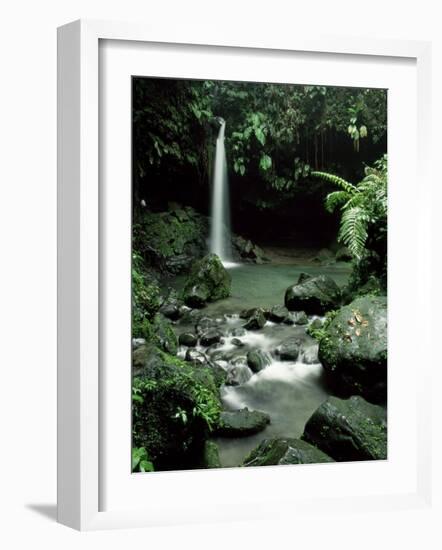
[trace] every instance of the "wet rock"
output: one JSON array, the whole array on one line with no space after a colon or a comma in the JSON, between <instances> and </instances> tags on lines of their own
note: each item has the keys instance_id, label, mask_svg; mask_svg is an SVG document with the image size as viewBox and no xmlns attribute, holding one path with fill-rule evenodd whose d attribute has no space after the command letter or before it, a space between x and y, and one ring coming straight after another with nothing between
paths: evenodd
<instances>
[{"instance_id":1,"label":"wet rock","mask_svg":"<svg viewBox=\"0 0 442 550\"><path fill-rule=\"evenodd\" d=\"M221 332L216 329L209 329L201 335L200 340L200 344L204 346L210 346L213 344L219 343L222 337L222 336Z\"/></svg>"},{"instance_id":2,"label":"wet rock","mask_svg":"<svg viewBox=\"0 0 442 550\"><path fill-rule=\"evenodd\" d=\"M252 377L253 373L244 361L244 362L238 360L228 369L226 379L226 385L233 386L238 386L244 384Z\"/></svg>"},{"instance_id":3,"label":"wet rock","mask_svg":"<svg viewBox=\"0 0 442 550\"><path fill-rule=\"evenodd\" d=\"M173 304L164 304L160 309L159 311L166 317L172 320L177 320L180 318L181 314L178 306Z\"/></svg>"},{"instance_id":4,"label":"wet rock","mask_svg":"<svg viewBox=\"0 0 442 550\"><path fill-rule=\"evenodd\" d=\"M266 353L261 350L257 349L258 350L252 350L248 352L247 357L247 363L250 369L255 373L259 372L271 363L271 357Z\"/></svg>"},{"instance_id":5,"label":"wet rock","mask_svg":"<svg viewBox=\"0 0 442 550\"><path fill-rule=\"evenodd\" d=\"M250 411L246 408L238 411L230 412L223 411L220 416L219 424L216 430L216 435L227 437L238 437L251 435L261 432L270 422L270 416L260 411Z\"/></svg>"},{"instance_id":6,"label":"wet rock","mask_svg":"<svg viewBox=\"0 0 442 550\"><path fill-rule=\"evenodd\" d=\"M298 277L297 284L301 284L308 280L312 278L312 276L304 272L301 272Z\"/></svg>"},{"instance_id":7,"label":"wet rock","mask_svg":"<svg viewBox=\"0 0 442 550\"><path fill-rule=\"evenodd\" d=\"M285 306L279 305L277 305L272 307L268 314L268 318L269 320L274 322L279 323L285 322L286 319L290 319L290 314L288 310Z\"/></svg>"},{"instance_id":8,"label":"wet rock","mask_svg":"<svg viewBox=\"0 0 442 550\"><path fill-rule=\"evenodd\" d=\"M178 341L174 331L169 320L165 318L162 314L158 313L155 316L151 325L151 341L164 351L173 355L176 355L178 347Z\"/></svg>"},{"instance_id":9,"label":"wet rock","mask_svg":"<svg viewBox=\"0 0 442 550\"><path fill-rule=\"evenodd\" d=\"M304 311L301 311L297 312L293 312L292 314L294 321L295 325L304 325L308 324L308 319L307 315Z\"/></svg>"},{"instance_id":10,"label":"wet rock","mask_svg":"<svg viewBox=\"0 0 442 550\"><path fill-rule=\"evenodd\" d=\"M249 467L254 466L280 465L321 463L334 462L334 460L317 448L302 440L291 438L279 438L275 439L266 439L262 441L258 447L254 449L244 461L243 466Z\"/></svg>"},{"instance_id":11,"label":"wet rock","mask_svg":"<svg viewBox=\"0 0 442 550\"><path fill-rule=\"evenodd\" d=\"M288 288L285 295L285 306L292 311L304 311L309 314L316 314L320 315L329 310L334 309L339 305L341 298L340 290L333 279L325 275L318 276L309 278Z\"/></svg>"},{"instance_id":12,"label":"wet rock","mask_svg":"<svg viewBox=\"0 0 442 550\"><path fill-rule=\"evenodd\" d=\"M260 264L270 261L265 255L263 250L257 245L248 240L242 237L233 235L232 238L232 243L234 250L242 260L248 261L254 263Z\"/></svg>"},{"instance_id":13,"label":"wet rock","mask_svg":"<svg viewBox=\"0 0 442 550\"><path fill-rule=\"evenodd\" d=\"M197 334L200 335L209 329L214 328L218 326L216 319L209 317L205 316L198 319L195 325L195 329Z\"/></svg>"},{"instance_id":14,"label":"wet rock","mask_svg":"<svg viewBox=\"0 0 442 550\"><path fill-rule=\"evenodd\" d=\"M186 352L185 356L185 360L193 363L196 365L205 365L208 361L208 360L207 356L203 353L194 349L189 348Z\"/></svg>"},{"instance_id":15,"label":"wet rock","mask_svg":"<svg viewBox=\"0 0 442 550\"><path fill-rule=\"evenodd\" d=\"M319 347L317 343L312 343L314 344L308 345L304 344L301 348L300 355L300 359L302 363L307 364L315 364L319 363L318 352L318 347Z\"/></svg>"},{"instance_id":16,"label":"wet rock","mask_svg":"<svg viewBox=\"0 0 442 550\"><path fill-rule=\"evenodd\" d=\"M239 347L243 347L245 344L240 339L236 338L232 338L231 342L234 346Z\"/></svg>"},{"instance_id":17,"label":"wet rock","mask_svg":"<svg viewBox=\"0 0 442 550\"><path fill-rule=\"evenodd\" d=\"M241 337L245 335L246 334L246 330L242 327L237 327L231 331L231 335L237 337Z\"/></svg>"},{"instance_id":18,"label":"wet rock","mask_svg":"<svg viewBox=\"0 0 442 550\"><path fill-rule=\"evenodd\" d=\"M322 265L329 265L335 262L335 256L333 252L330 250L325 248L320 250L314 260L318 262Z\"/></svg>"},{"instance_id":19,"label":"wet rock","mask_svg":"<svg viewBox=\"0 0 442 550\"><path fill-rule=\"evenodd\" d=\"M386 398L387 386L387 301L385 297L364 296L355 300L348 305L341 308L329 323L326 323L319 347L319 358L333 387L342 395L361 395L372 402L384 402Z\"/></svg>"},{"instance_id":20,"label":"wet rock","mask_svg":"<svg viewBox=\"0 0 442 550\"><path fill-rule=\"evenodd\" d=\"M213 441L207 440L204 445L202 465L203 468L221 468L221 463L220 461L218 445Z\"/></svg>"},{"instance_id":21,"label":"wet rock","mask_svg":"<svg viewBox=\"0 0 442 550\"><path fill-rule=\"evenodd\" d=\"M186 286L185 300L187 305L193 308L202 308L206 305L209 300L210 294L210 290L205 284L201 283L200 285Z\"/></svg>"},{"instance_id":22,"label":"wet rock","mask_svg":"<svg viewBox=\"0 0 442 550\"><path fill-rule=\"evenodd\" d=\"M348 248L346 247L342 247L337 250L335 257L336 261L350 261L352 260L352 256Z\"/></svg>"},{"instance_id":23,"label":"wet rock","mask_svg":"<svg viewBox=\"0 0 442 550\"><path fill-rule=\"evenodd\" d=\"M194 264L185 284L183 293L186 305L193 307L202 307L208 302L212 302L223 298L227 298L230 294L231 283L231 279L230 275L221 262L219 258L216 254L209 254Z\"/></svg>"},{"instance_id":24,"label":"wet rock","mask_svg":"<svg viewBox=\"0 0 442 550\"><path fill-rule=\"evenodd\" d=\"M253 312L249 317L246 323L243 328L247 330L257 330L261 329L265 326L266 320L264 310L260 308L255 308Z\"/></svg>"},{"instance_id":25,"label":"wet rock","mask_svg":"<svg viewBox=\"0 0 442 550\"><path fill-rule=\"evenodd\" d=\"M278 347L276 351L282 361L296 361L299 355L302 342L300 338L293 337L286 340Z\"/></svg>"},{"instance_id":26,"label":"wet rock","mask_svg":"<svg viewBox=\"0 0 442 550\"><path fill-rule=\"evenodd\" d=\"M183 345L189 347L195 347L197 344L197 338L194 334L190 333L181 333L178 340L180 345Z\"/></svg>"},{"instance_id":27,"label":"wet rock","mask_svg":"<svg viewBox=\"0 0 442 550\"><path fill-rule=\"evenodd\" d=\"M162 363L163 357L160 350L155 346L151 344L140 345L133 353L132 356L132 363L134 371L134 376L139 376L144 372L156 367Z\"/></svg>"},{"instance_id":28,"label":"wet rock","mask_svg":"<svg viewBox=\"0 0 442 550\"><path fill-rule=\"evenodd\" d=\"M306 424L302 438L311 444L316 446L337 461L379 460L387 458L387 427L385 410L381 407L369 403L359 396L353 396L346 400L333 397L328 398L313 414Z\"/></svg>"},{"instance_id":29,"label":"wet rock","mask_svg":"<svg viewBox=\"0 0 442 550\"><path fill-rule=\"evenodd\" d=\"M223 342L222 338L222 334L219 330L215 329L209 329L200 336L200 343L201 345L206 347L210 347L217 344L222 344Z\"/></svg>"}]
</instances>

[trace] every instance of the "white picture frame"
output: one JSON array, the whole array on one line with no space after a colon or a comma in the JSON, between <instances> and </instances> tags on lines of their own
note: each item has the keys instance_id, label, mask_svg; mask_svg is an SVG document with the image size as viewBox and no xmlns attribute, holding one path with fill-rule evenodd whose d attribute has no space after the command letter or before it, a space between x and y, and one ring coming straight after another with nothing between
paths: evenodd
<instances>
[{"instance_id":1,"label":"white picture frame","mask_svg":"<svg viewBox=\"0 0 442 550\"><path fill-rule=\"evenodd\" d=\"M142 25L95 21L76 21L60 28L58 32L58 368L58 522L82 530L123 527L135 527L174 523L259 518L268 513L265 493L259 501L251 497L240 500L228 512L220 506L208 507L194 495L187 495L186 506L166 501L160 505L154 498L144 506L131 507L122 499L121 505L103 510L100 485L105 478L103 471L102 416L106 411L100 402L101 386L100 338L101 330L100 304L103 299L101 242L100 143L100 41L124 41L129 46L137 44L169 44L175 47L228 48L232 56L249 51L271 52L276 55L292 52L348 57L367 56L391 61L407 59L415 63L417 90L416 112L417 116L416 162L419 173L419 207L418 224L419 265L411 275L420 282L420 290L411 306L423 313L430 310L430 285L431 281L429 216L424 204L431 204L431 188L428 171L428 142L431 107L429 93L431 47L429 43L336 37L307 38L301 35L283 37L276 43L268 44L261 38L209 39L204 30L189 37L185 29L170 36ZM289 476L288 468L261 469L260 480L265 482L274 514L281 518L290 503L290 514L295 509L307 513L330 506L331 501L341 510L358 508L362 510L401 507L425 506L431 497L430 436L427 422L431 406L423 391L429 386L430 360L421 362L420 378L413 386L416 393L416 455L413 464L416 482L411 490L351 494L351 481L346 495L315 496L292 500L281 493L281 502L277 503L278 491L270 494L273 480L283 483ZM207 473L220 484L226 483L226 471L171 473L152 477L157 491L173 489L191 475L193 486L197 476L204 475L204 484L208 483ZM360 474L350 464L335 465L342 477ZM231 480L240 483L238 470L230 470ZM246 482L254 485L257 475L252 472ZM428 338L421 330L422 346Z\"/></svg>"}]
</instances>

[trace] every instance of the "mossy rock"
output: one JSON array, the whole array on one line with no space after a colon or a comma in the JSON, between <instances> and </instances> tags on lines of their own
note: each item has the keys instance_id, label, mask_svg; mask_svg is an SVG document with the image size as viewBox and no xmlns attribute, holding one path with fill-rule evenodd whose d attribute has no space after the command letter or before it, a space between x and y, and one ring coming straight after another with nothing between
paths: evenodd
<instances>
[{"instance_id":1,"label":"mossy rock","mask_svg":"<svg viewBox=\"0 0 442 550\"><path fill-rule=\"evenodd\" d=\"M314 277L304 278L300 276L297 283L286 290L285 297L285 306L291 311L304 311L308 314L314 314L321 315L339 305L341 300L341 293L339 288L333 279L325 275L321 275Z\"/></svg>"},{"instance_id":2,"label":"mossy rock","mask_svg":"<svg viewBox=\"0 0 442 550\"><path fill-rule=\"evenodd\" d=\"M360 396L354 396L345 400L334 397L327 399L313 414L306 424L302 439L317 447L337 461L381 460L387 458L387 433L386 412L382 407L369 403Z\"/></svg>"},{"instance_id":3,"label":"mossy rock","mask_svg":"<svg viewBox=\"0 0 442 550\"><path fill-rule=\"evenodd\" d=\"M302 440L291 438L278 438L274 439L266 439L262 441L258 447L254 449L244 461L242 465L248 467L253 466L283 465L321 463L334 462L334 460L317 448Z\"/></svg>"},{"instance_id":4,"label":"mossy rock","mask_svg":"<svg viewBox=\"0 0 442 550\"><path fill-rule=\"evenodd\" d=\"M250 350L247 354L247 363L248 367L252 370L252 372L256 373L262 370L271 363L271 358L269 354L265 352L260 349Z\"/></svg>"},{"instance_id":5,"label":"mossy rock","mask_svg":"<svg viewBox=\"0 0 442 550\"><path fill-rule=\"evenodd\" d=\"M142 252L150 265L172 274L184 272L189 270L194 259L203 256L207 250L206 243L208 232L208 219L189 207L182 208L175 204L172 209L166 212L155 212L145 211L141 219L134 230L134 248Z\"/></svg>"},{"instance_id":6,"label":"mossy rock","mask_svg":"<svg viewBox=\"0 0 442 550\"><path fill-rule=\"evenodd\" d=\"M135 255L132 271L132 332L134 337L142 337L143 325L145 320L151 321L158 311L162 304L163 300L158 282L154 274L144 264L142 260L139 256Z\"/></svg>"},{"instance_id":7,"label":"mossy rock","mask_svg":"<svg viewBox=\"0 0 442 550\"><path fill-rule=\"evenodd\" d=\"M221 468L221 463L220 461L218 445L213 441L209 440L205 442L203 452L202 467L210 469L213 468Z\"/></svg>"},{"instance_id":8,"label":"mossy rock","mask_svg":"<svg viewBox=\"0 0 442 550\"><path fill-rule=\"evenodd\" d=\"M185 284L183 294L184 300L187 305L191 307L202 307L208 302L212 302L221 299L226 298L230 295L231 283L231 277L216 254L208 254L201 259L195 262Z\"/></svg>"},{"instance_id":9,"label":"mossy rock","mask_svg":"<svg viewBox=\"0 0 442 550\"><path fill-rule=\"evenodd\" d=\"M176 357L151 347L149 351L154 356L152 360L146 358L142 373L134 378L133 385L133 447L145 447L157 470L181 469L196 467L200 462L205 442L214 427L218 424L221 407L218 388L210 368L202 366L197 367Z\"/></svg>"},{"instance_id":10,"label":"mossy rock","mask_svg":"<svg viewBox=\"0 0 442 550\"><path fill-rule=\"evenodd\" d=\"M348 305L339 309L330 321L325 326L320 337L319 352L319 358L335 391L342 396L355 395L361 395L371 401L382 402L386 401L387 381L387 301L385 297L364 296L355 300Z\"/></svg>"},{"instance_id":11,"label":"mossy rock","mask_svg":"<svg viewBox=\"0 0 442 550\"><path fill-rule=\"evenodd\" d=\"M270 416L267 414L260 411L250 411L246 408L238 411L223 411L220 416L219 423L216 430L217 435L225 437L239 437L251 435L258 433L263 430L270 422Z\"/></svg>"},{"instance_id":12,"label":"mossy rock","mask_svg":"<svg viewBox=\"0 0 442 550\"><path fill-rule=\"evenodd\" d=\"M245 313L248 315L247 320L243 327L244 329L249 330L260 330L265 326L266 322L266 313L264 309L260 308L255 308Z\"/></svg>"}]
</instances>

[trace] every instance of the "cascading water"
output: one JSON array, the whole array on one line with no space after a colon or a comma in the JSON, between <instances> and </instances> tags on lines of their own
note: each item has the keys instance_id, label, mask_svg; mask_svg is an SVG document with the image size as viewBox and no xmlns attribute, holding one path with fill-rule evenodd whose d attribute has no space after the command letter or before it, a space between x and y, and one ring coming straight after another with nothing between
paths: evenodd
<instances>
[{"instance_id":1,"label":"cascading water","mask_svg":"<svg viewBox=\"0 0 442 550\"><path fill-rule=\"evenodd\" d=\"M210 251L218 255L224 265L231 265L231 241L230 218L230 206L227 173L227 167L224 141L226 124L224 120L219 117L220 126L216 144L215 163L214 167L211 215Z\"/></svg>"}]
</instances>

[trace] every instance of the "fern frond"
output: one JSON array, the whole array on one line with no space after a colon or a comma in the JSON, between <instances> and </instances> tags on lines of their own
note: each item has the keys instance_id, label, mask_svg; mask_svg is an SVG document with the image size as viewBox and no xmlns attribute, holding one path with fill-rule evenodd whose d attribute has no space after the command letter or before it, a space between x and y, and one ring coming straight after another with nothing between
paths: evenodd
<instances>
[{"instance_id":1,"label":"fern frond","mask_svg":"<svg viewBox=\"0 0 442 550\"><path fill-rule=\"evenodd\" d=\"M325 200L325 207L327 211L332 212L336 209L336 207L341 205L347 202L350 198L349 192L342 190L339 191L335 191L328 194Z\"/></svg>"},{"instance_id":2,"label":"fern frond","mask_svg":"<svg viewBox=\"0 0 442 550\"><path fill-rule=\"evenodd\" d=\"M344 210L341 220L341 225L339 235L339 239L347 246L354 257L359 260L362 256L364 251L365 243L367 239L367 232L368 218L365 211L361 207L355 206L355 207Z\"/></svg>"},{"instance_id":3,"label":"fern frond","mask_svg":"<svg viewBox=\"0 0 442 550\"><path fill-rule=\"evenodd\" d=\"M347 193L352 194L358 192L358 189L352 184L344 179L332 174L324 172L316 171L312 171L311 174L313 176L333 184L347 192Z\"/></svg>"}]
</instances>

